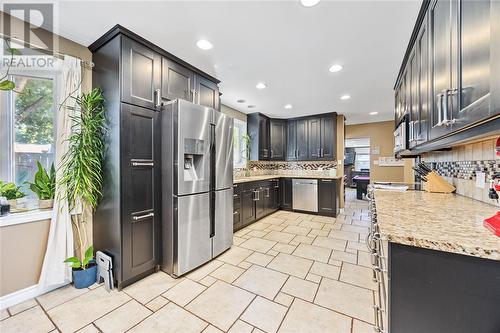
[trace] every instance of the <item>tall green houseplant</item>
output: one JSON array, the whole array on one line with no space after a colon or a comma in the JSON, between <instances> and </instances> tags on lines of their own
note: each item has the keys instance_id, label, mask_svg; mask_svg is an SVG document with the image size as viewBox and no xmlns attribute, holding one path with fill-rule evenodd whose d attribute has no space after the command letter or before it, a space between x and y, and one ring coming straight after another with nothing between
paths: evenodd
<instances>
[{"instance_id":1,"label":"tall green houseplant","mask_svg":"<svg viewBox=\"0 0 500 333\"><path fill-rule=\"evenodd\" d=\"M76 98L80 111L70 117L73 121L72 132L68 139L69 148L62 160L62 175L60 182L65 192L64 199L68 200L69 208L72 215L72 222L77 233L79 250L78 258L83 262L87 256L85 254L87 245L86 232L86 222L83 215L85 208L90 207L93 211L97 206L102 194L104 153L105 147L106 123L104 101L105 101L100 88L95 88L89 93L83 93L81 97Z\"/></svg>"}]
</instances>

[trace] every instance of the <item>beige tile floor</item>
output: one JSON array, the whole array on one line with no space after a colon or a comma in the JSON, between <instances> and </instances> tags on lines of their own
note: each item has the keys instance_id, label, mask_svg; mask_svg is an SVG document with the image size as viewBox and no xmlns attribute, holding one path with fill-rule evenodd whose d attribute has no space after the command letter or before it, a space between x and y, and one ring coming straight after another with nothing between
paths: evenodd
<instances>
[{"instance_id":1,"label":"beige tile floor","mask_svg":"<svg viewBox=\"0 0 500 333\"><path fill-rule=\"evenodd\" d=\"M235 233L234 247L211 262L179 279L174 279L162 272L156 273L119 292L107 293L103 287L96 285L84 290L77 290L68 286L10 308L1 312L0 333L31 332L224 332L293 332L372 333L374 285L371 279L370 259L363 241L369 227L368 202L355 200L354 192L348 191L345 210L336 219L292 212L279 211Z\"/></svg>"}]
</instances>

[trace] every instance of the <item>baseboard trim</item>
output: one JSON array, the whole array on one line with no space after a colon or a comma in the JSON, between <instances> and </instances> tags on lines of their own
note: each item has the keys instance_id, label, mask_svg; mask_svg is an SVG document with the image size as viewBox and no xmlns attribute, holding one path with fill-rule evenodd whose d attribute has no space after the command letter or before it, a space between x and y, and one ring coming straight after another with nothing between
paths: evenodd
<instances>
[{"instance_id":1,"label":"baseboard trim","mask_svg":"<svg viewBox=\"0 0 500 333\"><path fill-rule=\"evenodd\" d=\"M19 290L4 296L0 297L0 310L3 310L7 308L23 302L30 299L34 298L70 283L69 281L65 283L59 284L44 288L40 288L38 284Z\"/></svg>"}]
</instances>

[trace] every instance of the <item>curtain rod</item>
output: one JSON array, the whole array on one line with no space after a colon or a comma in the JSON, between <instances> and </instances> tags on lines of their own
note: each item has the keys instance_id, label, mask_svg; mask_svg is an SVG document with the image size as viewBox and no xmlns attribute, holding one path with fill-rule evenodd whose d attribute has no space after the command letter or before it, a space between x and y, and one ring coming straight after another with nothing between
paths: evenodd
<instances>
[{"instance_id":1,"label":"curtain rod","mask_svg":"<svg viewBox=\"0 0 500 333\"><path fill-rule=\"evenodd\" d=\"M53 55L57 55L60 58L66 56L71 56L80 60L82 64L82 67L86 68L91 69L94 67L94 63L92 61L88 61L84 60L80 57L69 54L62 53L54 50L46 49L38 45L28 42L25 41L16 37L7 35L2 33L0 33L1 38L6 39L17 41L21 43L26 46L34 47L35 48L40 49L40 52L45 53L45 52L50 53L50 51Z\"/></svg>"}]
</instances>

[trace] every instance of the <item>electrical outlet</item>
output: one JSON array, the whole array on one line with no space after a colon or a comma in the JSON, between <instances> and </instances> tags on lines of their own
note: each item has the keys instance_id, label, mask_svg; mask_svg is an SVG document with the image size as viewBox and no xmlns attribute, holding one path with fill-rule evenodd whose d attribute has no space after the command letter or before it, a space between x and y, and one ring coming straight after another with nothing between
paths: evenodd
<instances>
[{"instance_id":1,"label":"electrical outlet","mask_svg":"<svg viewBox=\"0 0 500 333\"><path fill-rule=\"evenodd\" d=\"M483 172L476 172L476 187L484 189L485 188L486 178L486 174Z\"/></svg>"}]
</instances>

